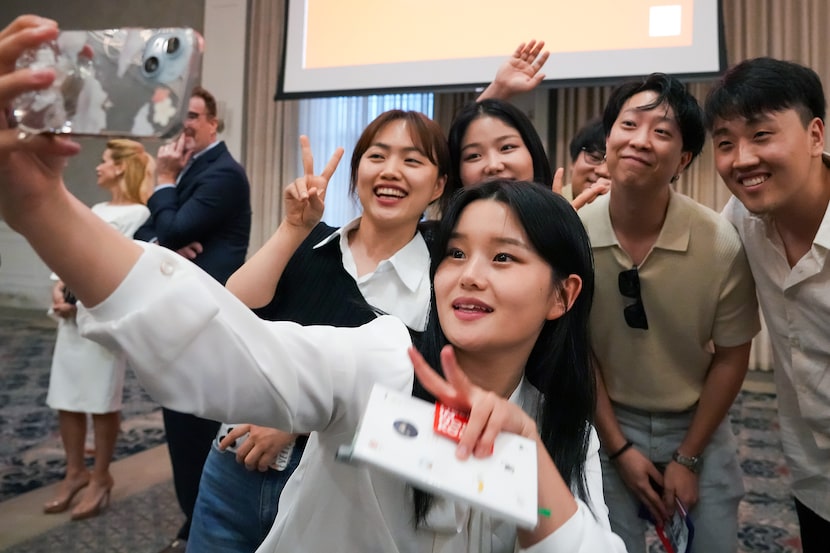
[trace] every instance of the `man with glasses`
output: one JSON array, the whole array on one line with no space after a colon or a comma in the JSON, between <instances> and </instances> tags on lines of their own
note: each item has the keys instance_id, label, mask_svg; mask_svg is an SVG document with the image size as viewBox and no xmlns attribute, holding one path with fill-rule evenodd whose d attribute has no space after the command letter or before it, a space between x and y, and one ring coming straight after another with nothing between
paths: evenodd
<instances>
[{"instance_id":1,"label":"man with glasses","mask_svg":"<svg viewBox=\"0 0 830 553\"><path fill-rule=\"evenodd\" d=\"M723 213L736 227L744 244L758 288L761 307L770 331L783 451L792 475L792 485L804 553L827 552L830 535L830 334L830 255L830 156L823 152L827 148L825 131L826 101L821 81L815 71L795 63L759 57L734 66L713 87L705 103L707 125L713 135L716 168L734 197L727 203Z\"/></svg>"},{"instance_id":2,"label":"man with glasses","mask_svg":"<svg viewBox=\"0 0 830 553\"><path fill-rule=\"evenodd\" d=\"M605 136L601 119L597 118L591 120L579 129L569 145L569 151L572 163L570 183L562 188L561 194L570 201L581 194L586 188L597 188L597 194L589 200L589 204L597 196L607 193L610 187L605 160Z\"/></svg>"},{"instance_id":3,"label":"man with glasses","mask_svg":"<svg viewBox=\"0 0 830 553\"><path fill-rule=\"evenodd\" d=\"M737 549L737 509L743 490L735 443L727 413L742 384L747 369L751 339L760 329L754 285L738 234L720 215L673 191L672 186L702 148L706 136L700 106L678 80L660 73L622 85L614 91L603 114L607 162L613 190L579 211L591 238L596 270L596 287L590 325L598 384L596 425L604 447L602 462L605 497L613 530L623 538L630 553L645 553L646 517L663 524L675 510L677 498L688 508L694 525L693 552L734 553Z\"/></svg>"},{"instance_id":4,"label":"man with glasses","mask_svg":"<svg viewBox=\"0 0 830 553\"><path fill-rule=\"evenodd\" d=\"M175 141L160 148L157 160L157 186L148 201L151 217L134 235L138 239L157 242L186 256L222 284L244 263L248 246L251 224L250 189L245 170L233 159L224 142L217 140L220 125L215 98L205 89L197 86L192 93L182 135ZM162 551L185 551L203 465L221 423L164 408L163 417L177 498L186 518L175 539Z\"/></svg>"}]
</instances>

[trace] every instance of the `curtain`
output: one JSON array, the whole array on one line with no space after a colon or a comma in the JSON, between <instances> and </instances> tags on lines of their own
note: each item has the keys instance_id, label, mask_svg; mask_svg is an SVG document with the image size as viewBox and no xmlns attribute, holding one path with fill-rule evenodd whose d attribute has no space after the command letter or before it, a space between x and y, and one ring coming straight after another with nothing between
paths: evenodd
<instances>
[{"instance_id":1,"label":"curtain","mask_svg":"<svg viewBox=\"0 0 830 553\"><path fill-rule=\"evenodd\" d=\"M251 185L251 199L253 214L249 253L256 252L274 231L281 218L282 190L285 184L297 176L294 161L297 156L297 101L274 102L274 85L277 81L283 48L283 20L285 13L285 0L251 0L250 5L246 106L245 165Z\"/></svg>"},{"instance_id":2,"label":"curtain","mask_svg":"<svg viewBox=\"0 0 830 553\"><path fill-rule=\"evenodd\" d=\"M460 92L458 93L443 93L435 94L434 120L441 126L445 133L448 133L452 122L456 114L464 105L475 100L479 93L475 92Z\"/></svg>"},{"instance_id":3,"label":"curtain","mask_svg":"<svg viewBox=\"0 0 830 553\"><path fill-rule=\"evenodd\" d=\"M393 108L421 111L431 117L433 113L433 94L406 94L274 101L274 93L282 59L285 0L251 0L250 7L247 82L247 95L245 164L251 184L253 219L249 253L255 252L273 234L282 218L282 189L303 173L298 139L301 134L309 135L316 171L322 169L338 146L343 146L346 151L329 185L324 220L333 226L340 226L358 214L359 209L348 193L349 162L353 147L364 127L381 112Z\"/></svg>"}]
</instances>

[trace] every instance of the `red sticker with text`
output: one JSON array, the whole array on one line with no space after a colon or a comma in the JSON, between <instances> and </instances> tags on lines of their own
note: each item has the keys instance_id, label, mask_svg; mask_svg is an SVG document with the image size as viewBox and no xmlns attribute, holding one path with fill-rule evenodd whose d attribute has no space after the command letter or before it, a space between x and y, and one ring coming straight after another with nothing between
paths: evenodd
<instances>
[{"instance_id":1,"label":"red sticker with text","mask_svg":"<svg viewBox=\"0 0 830 553\"><path fill-rule=\"evenodd\" d=\"M439 434L449 438L459 443L461 434L466 427L468 420L467 414L437 402L435 406L434 425L434 431Z\"/></svg>"}]
</instances>

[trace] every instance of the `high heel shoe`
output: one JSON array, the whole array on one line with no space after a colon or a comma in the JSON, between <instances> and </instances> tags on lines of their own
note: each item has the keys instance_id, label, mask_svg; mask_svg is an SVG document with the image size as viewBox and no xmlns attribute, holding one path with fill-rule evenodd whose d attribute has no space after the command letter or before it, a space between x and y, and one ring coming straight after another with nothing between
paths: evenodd
<instances>
[{"instance_id":1,"label":"high heel shoe","mask_svg":"<svg viewBox=\"0 0 830 553\"><path fill-rule=\"evenodd\" d=\"M103 492L91 506L87 508L82 508L80 504L71 512L71 520L78 521L90 518L97 516L108 507L109 503L111 490L113 486L112 480L110 480L107 486L103 488Z\"/></svg>"},{"instance_id":2,"label":"high heel shoe","mask_svg":"<svg viewBox=\"0 0 830 553\"><path fill-rule=\"evenodd\" d=\"M44 504L43 509L43 513L50 514L62 513L68 509L72 501L77 494L79 492L89 484L90 480L88 479L80 485L71 489L67 496L59 499L55 499Z\"/></svg>"}]
</instances>

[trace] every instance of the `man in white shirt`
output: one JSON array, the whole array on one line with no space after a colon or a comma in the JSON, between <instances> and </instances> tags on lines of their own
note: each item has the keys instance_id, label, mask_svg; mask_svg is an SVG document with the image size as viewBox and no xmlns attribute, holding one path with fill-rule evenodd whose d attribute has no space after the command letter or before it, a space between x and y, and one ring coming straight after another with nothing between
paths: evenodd
<instances>
[{"instance_id":1,"label":"man in white shirt","mask_svg":"<svg viewBox=\"0 0 830 553\"><path fill-rule=\"evenodd\" d=\"M761 307L769 328L773 352L783 450L789 464L804 553L827 551L827 538L830 534L830 309L830 209L830 159L824 154L826 101L820 79L813 70L795 63L765 58L747 60L730 69L710 92L705 105L706 123L713 136L716 168L733 195L723 212L736 227L743 242L756 283Z\"/></svg>"}]
</instances>

